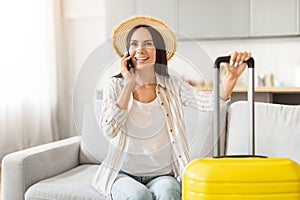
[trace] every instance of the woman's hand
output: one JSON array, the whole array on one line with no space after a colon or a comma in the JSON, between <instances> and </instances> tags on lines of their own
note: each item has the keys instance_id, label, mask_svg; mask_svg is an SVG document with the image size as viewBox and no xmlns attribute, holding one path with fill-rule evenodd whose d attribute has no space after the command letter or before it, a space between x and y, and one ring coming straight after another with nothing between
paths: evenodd
<instances>
[{"instance_id":1,"label":"woman's hand","mask_svg":"<svg viewBox=\"0 0 300 200\"><path fill-rule=\"evenodd\" d=\"M227 70L227 72L226 76L231 77L229 78L234 78L238 79L238 78L242 73L245 69L247 64L244 62L246 61L251 57L251 53L249 52L239 52L235 51L229 56L231 56L230 63L226 63L224 64Z\"/></svg>"},{"instance_id":2,"label":"woman's hand","mask_svg":"<svg viewBox=\"0 0 300 200\"><path fill-rule=\"evenodd\" d=\"M128 62L131 58L131 55L130 57L129 52L126 52L122 58L121 59L121 73L124 78L125 82L125 85L128 86L133 89L135 85L135 76L133 68L130 68L130 72L127 68L127 64Z\"/></svg>"},{"instance_id":3,"label":"woman's hand","mask_svg":"<svg viewBox=\"0 0 300 200\"><path fill-rule=\"evenodd\" d=\"M251 53L249 52L239 52L235 51L229 56L231 56L230 63L224 63L225 66L227 70L227 72L224 78L223 83L223 87L224 91L221 92L221 98L224 100L228 100L230 97L234 87L239 77L245 69L247 64L244 62L246 61L251 57Z\"/></svg>"},{"instance_id":4,"label":"woman's hand","mask_svg":"<svg viewBox=\"0 0 300 200\"><path fill-rule=\"evenodd\" d=\"M135 74L133 68L130 68L130 70L127 69L127 63L131 57L127 51L121 59L121 73L124 79L125 83L124 87L119 97L118 98L116 103L119 108L124 109L126 110L128 106L128 103L130 99L132 93L135 86L136 81Z\"/></svg>"}]
</instances>

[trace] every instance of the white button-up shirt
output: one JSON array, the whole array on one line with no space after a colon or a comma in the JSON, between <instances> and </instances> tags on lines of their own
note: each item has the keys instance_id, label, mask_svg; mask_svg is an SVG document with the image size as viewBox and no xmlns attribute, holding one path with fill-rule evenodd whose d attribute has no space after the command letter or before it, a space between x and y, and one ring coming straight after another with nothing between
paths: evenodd
<instances>
[{"instance_id":1,"label":"white button-up shirt","mask_svg":"<svg viewBox=\"0 0 300 200\"><path fill-rule=\"evenodd\" d=\"M214 108L213 93L210 91L201 91L193 87L181 78L173 76L164 76L156 74L156 78L157 84L156 89L156 93L158 100L164 111L170 141L173 146L173 170L176 176L180 181L184 167L190 162L188 144L187 144L185 127L183 117L183 106L193 107L204 112L213 112ZM111 78L107 85L106 84L103 90L103 98L102 113L100 118L100 122L103 132L110 142L108 153L106 157L99 167L99 168L93 180L93 185L95 189L108 198L110 198L110 192L112 185L122 166L128 146L128 140L126 126L126 122L128 115L128 111L131 106L133 98L132 95L127 110L119 108L116 104L117 100L121 93L124 86L124 78ZM226 108L226 102L221 100L221 109Z\"/></svg>"}]
</instances>

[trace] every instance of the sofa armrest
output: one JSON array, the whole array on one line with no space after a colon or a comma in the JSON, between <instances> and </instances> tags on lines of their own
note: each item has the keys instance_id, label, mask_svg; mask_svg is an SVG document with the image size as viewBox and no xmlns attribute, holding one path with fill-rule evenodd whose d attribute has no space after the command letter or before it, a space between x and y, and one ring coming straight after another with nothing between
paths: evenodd
<instances>
[{"instance_id":1,"label":"sofa armrest","mask_svg":"<svg viewBox=\"0 0 300 200\"><path fill-rule=\"evenodd\" d=\"M20 151L9 154L4 157L2 161L2 200L23 200L25 192L29 187L37 182L42 180L56 175L75 167L79 165L80 138L78 136L34 147Z\"/></svg>"}]
</instances>

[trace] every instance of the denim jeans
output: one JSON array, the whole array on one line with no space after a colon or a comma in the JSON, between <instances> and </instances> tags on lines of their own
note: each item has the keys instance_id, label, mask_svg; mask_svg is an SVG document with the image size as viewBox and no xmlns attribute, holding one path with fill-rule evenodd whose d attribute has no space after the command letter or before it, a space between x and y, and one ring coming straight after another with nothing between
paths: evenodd
<instances>
[{"instance_id":1,"label":"denim jeans","mask_svg":"<svg viewBox=\"0 0 300 200\"><path fill-rule=\"evenodd\" d=\"M118 176L112 187L111 195L113 200L155 200L181 200L181 186L179 182L175 178L173 172L164 175L158 176L149 176L143 177L139 176L135 176L122 171L120 171Z\"/></svg>"}]
</instances>

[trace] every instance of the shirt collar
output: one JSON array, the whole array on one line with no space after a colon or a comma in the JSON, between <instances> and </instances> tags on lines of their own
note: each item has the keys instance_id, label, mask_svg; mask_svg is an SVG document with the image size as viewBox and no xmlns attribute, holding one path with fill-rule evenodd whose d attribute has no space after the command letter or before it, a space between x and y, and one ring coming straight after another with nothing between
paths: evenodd
<instances>
[{"instance_id":1,"label":"shirt collar","mask_svg":"<svg viewBox=\"0 0 300 200\"><path fill-rule=\"evenodd\" d=\"M166 78L165 80L165 76L159 75L161 74L156 73L156 77L157 85L159 85L164 88L166 88L165 84Z\"/></svg>"}]
</instances>

